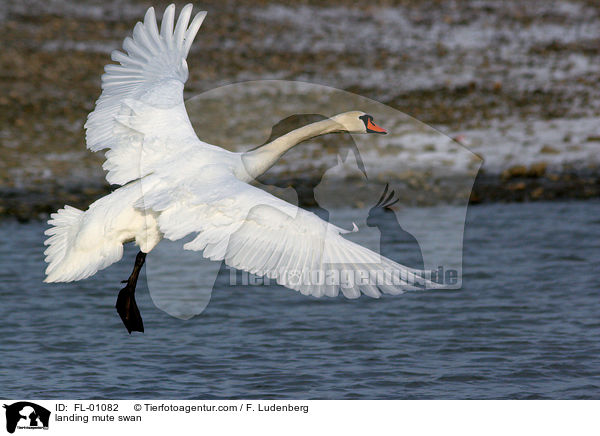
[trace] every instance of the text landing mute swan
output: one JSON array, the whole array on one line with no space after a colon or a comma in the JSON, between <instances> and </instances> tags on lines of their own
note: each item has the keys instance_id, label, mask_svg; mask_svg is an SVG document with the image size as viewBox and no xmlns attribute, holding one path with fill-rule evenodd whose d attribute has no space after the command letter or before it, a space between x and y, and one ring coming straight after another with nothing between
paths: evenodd
<instances>
[{"instance_id":1,"label":"text landing mute swan","mask_svg":"<svg viewBox=\"0 0 600 436\"><path fill-rule=\"evenodd\" d=\"M284 278L291 271L323 272L334 267L331 259L347 268L357 269L359 264L390 268L415 278L415 270L402 266L342 237L346 231L323 221L314 214L287 203L248 183L265 172L288 150L300 142L319 135L340 132L386 134L385 130L374 123L372 116L358 111L347 112L294 130L257 149L243 153L235 153L197 139L187 114L183 99L183 87L188 77L187 54L207 12L200 12L190 21L192 5L187 4L174 24L175 5L167 6L159 31L153 8L148 9L143 22L135 25L132 37L127 37L122 45L125 52L113 51L111 58L120 65L107 65L102 80L102 93L85 125L87 146L92 151L107 149L104 166L108 182L122 186L96 201L85 212L69 206L51 215L46 242L46 282L68 282L84 279L121 259L124 243L134 241L140 248L132 273L117 298L116 308L128 331L143 331L143 324L134 296L138 275L147 255L163 238L177 240L194 233L196 238L184 245L184 249L203 251L203 256L252 273L275 279L279 283L308 295L336 296L341 288L346 297L357 298L361 293L378 298L381 293L398 294L410 287L407 281L397 284L356 284L350 287L328 284L292 283Z\"/></svg>"}]
</instances>

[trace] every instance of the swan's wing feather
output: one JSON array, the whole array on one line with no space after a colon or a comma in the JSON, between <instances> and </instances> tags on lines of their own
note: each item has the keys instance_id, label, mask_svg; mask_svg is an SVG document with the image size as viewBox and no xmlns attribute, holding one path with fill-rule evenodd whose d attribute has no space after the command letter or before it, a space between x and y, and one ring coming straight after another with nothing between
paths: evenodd
<instances>
[{"instance_id":1,"label":"swan's wing feather","mask_svg":"<svg viewBox=\"0 0 600 436\"><path fill-rule=\"evenodd\" d=\"M183 103L183 87L188 77L187 56L192 42L207 12L198 12L190 24L192 5L188 4L182 10L174 29L175 5L170 5L165 11L159 32L153 7L149 8L143 21L135 25L132 37L127 37L123 44L124 52L113 51L111 58L120 64L106 65L102 80L102 93L85 125L87 146L92 151L107 149L104 167L108 171L107 179L110 183L123 185L152 171L153 164L177 153L180 147L202 144L195 135Z\"/></svg>"},{"instance_id":2,"label":"swan's wing feather","mask_svg":"<svg viewBox=\"0 0 600 436\"><path fill-rule=\"evenodd\" d=\"M144 198L136 205L159 213L158 224L165 237L172 240L178 240L190 234L196 234L195 238L184 245L184 249L202 251L205 257L217 261L224 260L227 265L261 276L266 276L289 288L314 296L335 296L341 291L347 298L357 298L362 293L377 298L383 293L398 294L408 289L439 287L434 283L424 281L414 275L414 271L344 238L342 229L324 221L313 213L292 205L233 177L222 173L196 179L193 183L180 183L175 190L166 186L161 190L153 186L152 175L148 177Z\"/></svg>"}]
</instances>

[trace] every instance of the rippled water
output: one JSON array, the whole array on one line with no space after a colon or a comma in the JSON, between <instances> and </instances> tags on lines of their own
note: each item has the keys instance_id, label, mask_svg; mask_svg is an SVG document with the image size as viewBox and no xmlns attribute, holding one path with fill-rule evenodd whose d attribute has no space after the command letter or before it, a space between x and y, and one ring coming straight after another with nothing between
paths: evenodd
<instances>
[{"instance_id":1,"label":"rippled water","mask_svg":"<svg viewBox=\"0 0 600 436\"><path fill-rule=\"evenodd\" d=\"M85 281L73 284L43 285L43 223L19 224L7 221L0 224L0 333L1 337L0 396L11 398L326 398L335 399L358 398L600 398L600 300L598 280L600 247L600 201L484 205L470 208L466 230L463 284L462 290L406 294L374 300L363 297L358 300L308 298L284 289L218 286L207 309L199 316L186 321L171 317L154 306L143 283L138 288L138 299L147 333L128 336L114 309L119 280L128 277L136 250L128 249L125 260Z\"/></svg>"}]
</instances>

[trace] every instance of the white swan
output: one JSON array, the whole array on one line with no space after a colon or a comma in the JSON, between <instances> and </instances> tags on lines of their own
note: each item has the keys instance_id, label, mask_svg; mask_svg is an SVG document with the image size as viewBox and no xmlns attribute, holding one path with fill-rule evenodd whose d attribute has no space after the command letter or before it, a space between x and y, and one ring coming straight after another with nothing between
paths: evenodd
<instances>
[{"instance_id":1,"label":"white swan","mask_svg":"<svg viewBox=\"0 0 600 436\"><path fill-rule=\"evenodd\" d=\"M183 88L188 76L186 58L193 40L206 14L200 11L189 23L193 6L188 4L183 9L174 27L175 5L166 8L159 32L153 8L148 9L143 22L136 23L132 37L125 38L123 45L125 52L114 51L111 58L121 65L107 65L102 80L102 93L85 125L87 146L92 151L108 149L104 165L109 183L123 186L93 203L85 212L69 206L51 215L46 242L46 282L66 282L83 279L121 259L125 242L134 241L140 248L135 267L127 285L119 294L117 309L130 333L134 330L143 331L143 325L134 298L135 285L146 254L163 238L178 240L189 234L198 235L183 247L189 250L202 250L205 257L260 275L265 275L305 294L335 296L341 289L345 296L355 298L362 293L378 298L381 292L397 294L413 286L407 281L394 284L356 284L350 287L341 287L337 284L291 283L285 276L291 271L323 271L336 267L330 263L343 264L340 268L357 270L361 265L369 265L370 270L383 267L404 273L406 277L414 278L413 271L343 238L344 231L323 221L314 214L291 205L247 183L272 166L291 147L315 135L344 131L355 133L386 133L374 123L372 117L362 112L347 112L300 128L280 137L258 149L244 153L234 153L199 140L188 118L183 101Z\"/></svg>"}]
</instances>

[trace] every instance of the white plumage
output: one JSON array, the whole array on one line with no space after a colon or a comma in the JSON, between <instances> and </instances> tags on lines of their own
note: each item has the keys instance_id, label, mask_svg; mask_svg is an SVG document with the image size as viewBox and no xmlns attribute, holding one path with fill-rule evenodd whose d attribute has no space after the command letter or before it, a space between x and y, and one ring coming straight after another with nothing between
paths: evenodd
<instances>
[{"instance_id":1,"label":"white plumage","mask_svg":"<svg viewBox=\"0 0 600 436\"><path fill-rule=\"evenodd\" d=\"M82 280L122 258L124 242L134 241L146 254L163 238L178 240L190 234L197 236L183 247L188 250L202 250L205 257L257 274L275 278L281 284L306 294L318 296L336 296L341 288L345 296L356 299L361 293L377 298L381 292L396 294L413 287L411 283L381 284L359 284L349 287L320 283L290 282L289 275L294 272L325 272L334 269L375 271L381 269L399 271L411 281L414 271L347 240L342 235L345 231L322 220L314 214L287 203L247 183L273 165L284 152L301 141L320 134L339 131L384 133L372 121L372 117L360 112L347 112L296 130L253 152L233 153L198 139L189 120L183 101L183 88L188 76L186 58L193 40L206 14L200 11L190 22L192 5L184 6L175 25L175 6L171 5L165 11L159 32L153 8L148 9L143 23L136 23L132 38L126 38L123 45L124 52L114 51L111 58L120 65L107 65L102 80L102 93L85 126L87 146L92 151L106 150L107 181L122 187L95 202L84 212L69 206L52 215L46 241L47 282Z\"/></svg>"}]
</instances>

